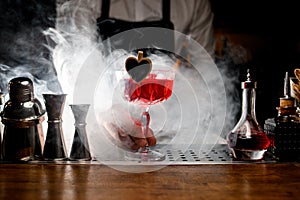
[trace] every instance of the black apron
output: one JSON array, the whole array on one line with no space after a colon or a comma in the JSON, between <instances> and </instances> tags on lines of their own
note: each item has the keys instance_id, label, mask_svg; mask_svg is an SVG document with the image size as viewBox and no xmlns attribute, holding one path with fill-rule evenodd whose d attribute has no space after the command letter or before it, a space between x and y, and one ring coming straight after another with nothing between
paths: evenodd
<instances>
[{"instance_id":1,"label":"black apron","mask_svg":"<svg viewBox=\"0 0 300 200\"><path fill-rule=\"evenodd\" d=\"M170 0L162 0L162 7L163 19L155 21L131 22L123 20L112 18L109 17L110 4L110 0L102 0L101 16L97 20L97 26L99 35L104 43L109 46L110 50L123 49L129 52L136 52L142 49L146 54L162 52L165 53L172 53L174 50L174 32L171 30L174 30L174 26L170 19Z\"/></svg>"}]
</instances>

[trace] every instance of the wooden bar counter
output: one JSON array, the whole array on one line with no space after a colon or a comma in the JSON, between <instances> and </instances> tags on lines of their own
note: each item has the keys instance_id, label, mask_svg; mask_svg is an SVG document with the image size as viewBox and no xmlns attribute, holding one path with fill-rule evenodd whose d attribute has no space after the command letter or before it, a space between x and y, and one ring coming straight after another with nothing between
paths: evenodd
<instances>
[{"instance_id":1,"label":"wooden bar counter","mask_svg":"<svg viewBox=\"0 0 300 200\"><path fill-rule=\"evenodd\" d=\"M243 164L211 164L189 165L173 165L167 166L155 171L142 173L128 173L116 170L105 165L99 164L38 164L0 164L0 199L25 199L52 199L108 199L129 200L140 199L144 200L163 199L169 199L173 200L180 199L188 200L195 199L222 199L226 200L231 199L262 199L267 200L300 199L300 163L275 163Z\"/></svg>"}]
</instances>

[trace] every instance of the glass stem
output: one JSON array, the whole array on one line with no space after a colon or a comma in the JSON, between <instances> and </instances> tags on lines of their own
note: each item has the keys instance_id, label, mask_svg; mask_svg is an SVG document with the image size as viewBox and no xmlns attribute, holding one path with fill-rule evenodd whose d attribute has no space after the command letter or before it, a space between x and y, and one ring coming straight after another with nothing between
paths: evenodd
<instances>
[{"instance_id":1,"label":"glass stem","mask_svg":"<svg viewBox=\"0 0 300 200\"><path fill-rule=\"evenodd\" d=\"M149 126L150 120L150 116L149 111L150 107L148 105L142 115L141 120L142 128L142 132L146 139L148 136ZM148 144L146 146L141 148L140 151L146 153L150 150Z\"/></svg>"}]
</instances>

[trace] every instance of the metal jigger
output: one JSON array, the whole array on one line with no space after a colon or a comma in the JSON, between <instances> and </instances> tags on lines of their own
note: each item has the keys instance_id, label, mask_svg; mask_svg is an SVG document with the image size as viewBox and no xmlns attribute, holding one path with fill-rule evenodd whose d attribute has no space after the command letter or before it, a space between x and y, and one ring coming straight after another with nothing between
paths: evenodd
<instances>
[{"instance_id":1,"label":"metal jigger","mask_svg":"<svg viewBox=\"0 0 300 200\"><path fill-rule=\"evenodd\" d=\"M48 117L48 126L46 139L43 154L44 159L47 160L63 160L67 159L66 149L62 128L62 115L66 98L66 94L43 94L46 109Z\"/></svg>"},{"instance_id":2,"label":"metal jigger","mask_svg":"<svg viewBox=\"0 0 300 200\"><path fill-rule=\"evenodd\" d=\"M75 119L75 132L73 141L71 149L70 158L68 159L72 160L83 161L87 161L91 160L91 156L87 137L86 128L86 119L89 107L89 104L72 104L74 105L70 105L72 111Z\"/></svg>"}]
</instances>

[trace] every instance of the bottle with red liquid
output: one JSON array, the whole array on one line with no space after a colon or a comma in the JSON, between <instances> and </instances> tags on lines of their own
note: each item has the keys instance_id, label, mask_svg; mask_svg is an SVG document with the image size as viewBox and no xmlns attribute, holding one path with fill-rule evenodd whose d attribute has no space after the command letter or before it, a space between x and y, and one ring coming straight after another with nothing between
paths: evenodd
<instances>
[{"instance_id":1,"label":"bottle with red liquid","mask_svg":"<svg viewBox=\"0 0 300 200\"><path fill-rule=\"evenodd\" d=\"M251 80L249 69L247 72L247 80L241 83L241 88L243 89L242 98L242 113L240 118L238 122L232 130L227 136L227 142L228 146L232 152L234 158L238 160L259 160L263 159L264 154L270 145L270 141L268 137L259 124L256 118L255 104L256 102L256 83Z\"/></svg>"}]
</instances>

